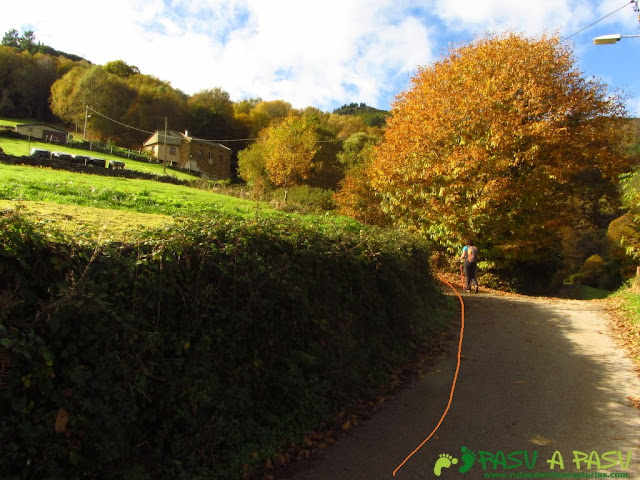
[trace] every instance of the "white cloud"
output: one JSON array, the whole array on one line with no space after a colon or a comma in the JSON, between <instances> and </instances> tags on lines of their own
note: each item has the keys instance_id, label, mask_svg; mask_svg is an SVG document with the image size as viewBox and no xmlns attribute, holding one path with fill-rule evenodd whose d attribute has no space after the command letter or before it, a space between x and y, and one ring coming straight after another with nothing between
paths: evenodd
<instances>
[{"instance_id":1,"label":"white cloud","mask_svg":"<svg viewBox=\"0 0 640 480\"><path fill-rule=\"evenodd\" d=\"M426 28L415 19L406 18L396 26L394 17L384 14L394 2L337 1L333 0L312 5L308 2L281 0L275 2L256 1L250 7L250 21L247 28L232 33L221 55L213 59L224 69L223 77L242 97L253 91L265 98L279 96L300 107L309 105L322 106L342 100L364 101L372 105L377 105L386 100L389 75L407 75L416 64L428 62L431 58Z\"/></svg>"},{"instance_id":2,"label":"white cloud","mask_svg":"<svg viewBox=\"0 0 640 480\"><path fill-rule=\"evenodd\" d=\"M640 96L634 96L636 97L631 97L627 100L626 104L628 115L636 118L640 118Z\"/></svg>"},{"instance_id":3,"label":"white cloud","mask_svg":"<svg viewBox=\"0 0 640 480\"><path fill-rule=\"evenodd\" d=\"M588 19L592 17L592 8L587 0L538 0L534 2L524 2L509 0L460 0L456 1L444 0L437 0L434 13L444 20L450 28L461 30L468 30L480 34L486 31L502 31L511 29L531 35L538 35L542 33L560 31L567 36L586 23Z\"/></svg>"},{"instance_id":4,"label":"white cloud","mask_svg":"<svg viewBox=\"0 0 640 480\"><path fill-rule=\"evenodd\" d=\"M625 5L620 2L620 0L604 0L598 4L596 13L597 19L605 17L602 21L602 25L609 25L616 24L616 26L624 29L630 33L638 33L639 21L638 13L635 13L633 4L629 2Z\"/></svg>"}]
</instances>

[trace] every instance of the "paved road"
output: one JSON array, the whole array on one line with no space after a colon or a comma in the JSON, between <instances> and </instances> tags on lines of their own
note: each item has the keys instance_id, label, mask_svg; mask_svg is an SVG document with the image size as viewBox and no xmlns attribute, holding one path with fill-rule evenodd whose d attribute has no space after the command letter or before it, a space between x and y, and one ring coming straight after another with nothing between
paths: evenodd
<instances>
[{"instance_id":1,"label":"paved road","mask_svg":"<svg viewBox=\"0 0 640 480\"><path fill-rule=\"evenodd\" d=\"M608 318L600 303L481 294L464 296L467 314L463 348L463 360L451 409L435 436L407 461L394 477L392 473L435 427L447 403L454 373L457 344L453 341L449 354L436 362L424 376L371 418L341 437L335 445L306 462L294 465L277 475L276 479L313 480L440 479L450 480L487 478L486 473L506 474L504 478L516 478L519 473L545 475L571 472L596 473L623 473L640 480L640 411L632 406L627 397L640 397L640 380L630 360L612 338L608 328ZM553 470L547 460L556 459ZM615 462L616 466L603 468Z\"/></svg>"}]
</instances>

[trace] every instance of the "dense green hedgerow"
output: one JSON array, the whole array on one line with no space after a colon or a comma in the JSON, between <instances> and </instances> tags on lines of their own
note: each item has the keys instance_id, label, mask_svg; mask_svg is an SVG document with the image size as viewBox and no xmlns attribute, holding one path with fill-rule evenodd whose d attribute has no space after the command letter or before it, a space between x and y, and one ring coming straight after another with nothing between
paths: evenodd
<instances>
[{"instance_id":1,"label":"dense green hedgerow","mask_svg":"<svg viewBox=\"0 0 640 480\"><path fill-rule=\"evenodd\" d=\"M242 219L228 217L191 221L126 245L96 245L47 236L17 214L0 214L0 444L0 461L4 478L237 478L243 467L270 456L276 447L315 426L362 395L373 394L389 372L404 361L439 328L437 310L442 299L428 270L428 251L419 240L396 233L290 219Z\"/></svg>"}]
</instances>

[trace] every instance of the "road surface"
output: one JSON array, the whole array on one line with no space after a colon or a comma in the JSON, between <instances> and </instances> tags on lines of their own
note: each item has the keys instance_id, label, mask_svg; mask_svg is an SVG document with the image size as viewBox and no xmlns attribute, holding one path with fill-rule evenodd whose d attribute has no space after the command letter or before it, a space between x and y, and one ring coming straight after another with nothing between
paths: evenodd
<instances>
[{"instance_id":1,"label":"road surface","mask_svg":"<svg viewBox=\"0 0 640 480\"><path fill-rule=\"evenodd\" d=\"M563 478L560 474L583 474L583 478L611 478L616 474L640 480L640 410L633 407L628 397L640 397L640 379L625 351L617 345L609 329L609 319L601 303L480 293L464 295L466 316L460 371L451 407L438 432L393 475L394 470L420 445L438 423L447 403L456 366L457 342L452 342L449 353L436 361L423 376L370 418L340 437L334 445L306 461L292 465L275 475L277 480L465 479L496 478Z\"/></svg>"}]
</instances>

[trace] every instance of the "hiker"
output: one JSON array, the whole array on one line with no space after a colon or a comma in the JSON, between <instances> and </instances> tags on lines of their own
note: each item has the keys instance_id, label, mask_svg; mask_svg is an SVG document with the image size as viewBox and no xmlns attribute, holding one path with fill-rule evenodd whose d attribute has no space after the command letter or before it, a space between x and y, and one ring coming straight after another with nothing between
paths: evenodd
<instances>
[{"instance_id":1,"label":"hiker","mask_svg":"<svg viewBox=\"0 0 640 480\"><path fill-rule=\"evenodd\" d=\"M464 276L464 290L470 292L472 287L473 287L476 294L478 291L478 283L476 279L476 275L478 251L477 247L474 246L472 239L467 239L460 258L463 262Z\"/></svg>"}]
</instances>

